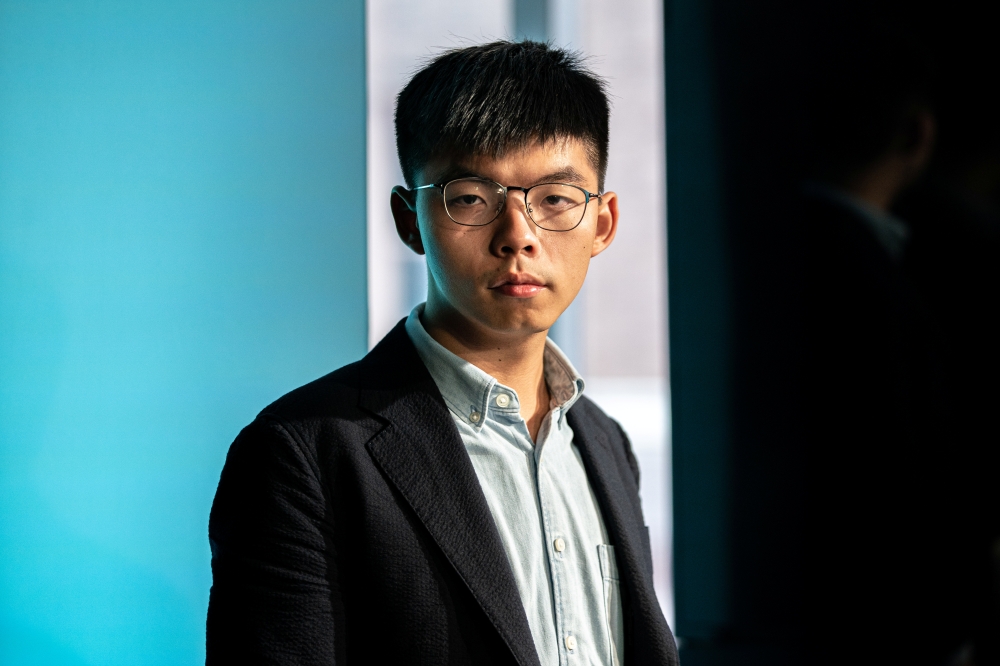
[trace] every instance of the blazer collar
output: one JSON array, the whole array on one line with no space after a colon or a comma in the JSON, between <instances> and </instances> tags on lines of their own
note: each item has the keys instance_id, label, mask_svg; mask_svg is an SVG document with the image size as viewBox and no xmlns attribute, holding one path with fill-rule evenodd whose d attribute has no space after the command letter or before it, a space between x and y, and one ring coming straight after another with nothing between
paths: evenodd
<instances>
[{"instance_id":1,"label":"blazer collar","mask_svg":"<svg viewBox=\"0 0 1000 666\"><path fill-rule=\"evenodd\" d=\"M651 565L646 556L649 547L646 527L638 518L642 511L637 505L638 489L631 471L625 471L617 462L612 449L612 444L605 433L607 425L596 420L593 407L589 411L580 404L568 412L567 419L574 433L574 442L581 454L590 484L602 513L605 525L614 548L620 578L625 588L623 603L627 604L626 615L631 624L631 630L626 638L626 662L634 664L675 664L676 652L674 641L655 595Z\"/></svg>"},{"instance_id":2,"label":"blazer collar","mask_svg":"<svg viewBox=\"0 0 1000 666\"><path fill-rule=\"evenodd\" d=\"M368 451L387 478L409 505L474 596L521 666L538 666L539 662L531 633L511 568L477 476L449 412L434 382L418 356L401 322L359 364L361 387L359 405L383 421L386 426L367 443Z\"/></svg>"}]
</instances>

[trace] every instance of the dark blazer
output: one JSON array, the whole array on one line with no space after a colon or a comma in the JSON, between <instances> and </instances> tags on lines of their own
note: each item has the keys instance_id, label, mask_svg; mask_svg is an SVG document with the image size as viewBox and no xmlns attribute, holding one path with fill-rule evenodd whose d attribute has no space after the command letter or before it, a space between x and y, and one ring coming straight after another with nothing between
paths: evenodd
<instances>
[{"instance_id":1,"label":"dark blazer","mask_svg":"<svg viewBox=\"0 0 1000 666\"><path fill-rule=\"evenodd\" d=\"M400 322L365 358L294 391L267 407L237 438L229 452L212 509L209 528L213 575L207 626L207 664L275 664L539 664L512 571L475 472L448 409ZM567 414L619 562L628 665L677 664L675 644L654 594L650 547L638 496L638 468L623 430L584 397Z\"/></svg>"},{"instance_id":2,"label":"dark blazer","mask_svg":"<svg viewBox=\"0 0 1000 666\"><path fill-rule=\"evenodd\" d=\"M804 207L808 245L806 280L806 403L809 428L805 448L809 463L804 485L807 490L806 592L809 602L802 613L817 665L844 663L844 653L831 647L830 628L848 619L852 631L866 646L848 659L857 664L943 664L959 645L943 643L945 618L934 620L934 632L927 631L929 621L949 608L951 529L950 497L943 490L950 481L949 458L952 448L943 426L946 410L939 379L934 338L919 299L906 278L901 262L893 260L858 214L834 202L810 198Z\"/></svg>"}]
</instances>

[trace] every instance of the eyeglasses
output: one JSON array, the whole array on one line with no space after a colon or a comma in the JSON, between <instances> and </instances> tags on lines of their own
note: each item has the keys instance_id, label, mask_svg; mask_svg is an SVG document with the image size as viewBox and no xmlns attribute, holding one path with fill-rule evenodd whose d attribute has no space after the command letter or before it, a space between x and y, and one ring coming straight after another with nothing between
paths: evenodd
<instances>
[{"instance_id":1,"label":"eyeglasses","mask_svg":"<svg viewBox=\"0 0 1000 666\"><path fill-rule=\"evenodd\" d=\"M446 213L456 223L466 226L485 226L495 220L503 211L509 190L524 192L526 211L535 225L542 229L561 232L573 230L582 222L590 200L601 196L574 185L559 183L542 183L528 188L513 186L506 187L488 179L476 178L461 178L442 184L430 184L414 188L414 191L432 188L441 189Z\"/></svg>"}]
</instances>

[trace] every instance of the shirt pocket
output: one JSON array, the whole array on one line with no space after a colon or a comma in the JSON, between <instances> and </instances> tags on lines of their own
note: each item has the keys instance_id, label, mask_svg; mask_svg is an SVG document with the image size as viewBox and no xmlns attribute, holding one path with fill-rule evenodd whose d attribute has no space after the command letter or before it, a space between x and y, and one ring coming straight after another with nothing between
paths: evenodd
<instances>
[{"instance_id":1,"label":"shirt pocket","mask_svg":"<svg viewBox=\"0 0 1000 666\"><path fill-rule=\"evenodd\" d=\"M608 645L607 663L616 666L621 666L624 661L624 631L621 598L620 582L613 545L598 545L598 551L602 578Z\"/></svg>"}]
</instances>

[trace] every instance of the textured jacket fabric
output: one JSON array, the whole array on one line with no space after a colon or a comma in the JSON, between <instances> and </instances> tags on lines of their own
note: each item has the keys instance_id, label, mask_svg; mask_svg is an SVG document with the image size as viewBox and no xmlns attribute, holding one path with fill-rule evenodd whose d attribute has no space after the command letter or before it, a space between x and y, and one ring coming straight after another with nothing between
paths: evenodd
<instances>
[{"instance_id":1,"label":"textured jacket fabric","mask_svg":"<svg viewBox=\"0 0 1000 666\"><path fill-rule=\"evenodd\" d=\"M539 664L513 574L474 470L443 399L400 323L363 359L279 398L240 433L230 450L214 502L209 525L213 575L207 626L207 664ZM638 498L638 468L623 430L584 397L567 414L617 556L625 621L625 660L628 665L677 664L675 643L654 594L649 542Z\"/></svg>"}]
</instances>

